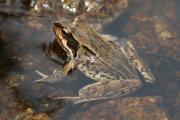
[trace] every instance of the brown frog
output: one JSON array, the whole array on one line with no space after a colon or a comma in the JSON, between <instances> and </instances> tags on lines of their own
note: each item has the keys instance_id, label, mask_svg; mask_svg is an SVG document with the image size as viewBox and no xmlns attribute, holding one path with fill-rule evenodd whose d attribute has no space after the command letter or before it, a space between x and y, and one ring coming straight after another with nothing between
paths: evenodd
<instances>
[{"instance_id":1,"label":"brown frog","mask_svg":"<svg viewBox=\"0 0 180 120\"><path fill-rule=\"evenodd\" d=\"M136 50L129 40L125 39L117 40L111 40L116 38L106 35L101 35L91 28L84 18L82 16L74 18L73 22L68 22L64 23L56 22L54 24L54 30L56 37L57 41L67 54L68 59L67 63L62 70L58 71L47 77L36 81L42 81L49 82L56 81L62 77L66 76L70 70L74 69L75 67L85 74L88 77L98 82L87 85L79 90L79 95L76 97L61 97L57 99L63 99L61 98L72 100L75 104L87 101L100 100L118 98L128 94L135 91L141 87L142 85L138 72L142 75L145 82L152 83L155 81L155 78L151 71L142 58L137 54Z\"/></svg>"}]
</instances>

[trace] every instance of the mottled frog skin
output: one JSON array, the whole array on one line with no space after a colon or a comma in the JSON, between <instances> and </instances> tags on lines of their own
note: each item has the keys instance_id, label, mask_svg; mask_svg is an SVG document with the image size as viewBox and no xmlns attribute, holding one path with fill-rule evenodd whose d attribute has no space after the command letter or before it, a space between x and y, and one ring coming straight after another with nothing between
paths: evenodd
<instances>
[{"instance_id":1,"label":"mottled frog skin","mask_svg":"<svg viewBox=\"0 0 180 120\"><path fill-rule=\"evenodd\" d=\"M76 97L59 97L61 98L66 98L71 100L75 103L80 103L86 101L109 99L118 98L128 94L139 89L142 85L138 72L142 75L145 82L152 83L155 81L155 78L151 71L142 58L137 54L136 50L129 40L125 39L116 40L112 40L116 38L106 35L101 35L91 28L86 21L82 16L74 18L74 21L65 23L57 22L54 23L54 30L56 37L56 39L62 48L63 48L67 55L68 59L67 63L62 70L58 71L49 77L38 80L39 81L44 81L49 82L58 80L60 77L68 75L68 72L76 67L78 69L88 77L98 82L96 82L88 85L79 90L79 95Z\"/></svg>"}]
</instances>

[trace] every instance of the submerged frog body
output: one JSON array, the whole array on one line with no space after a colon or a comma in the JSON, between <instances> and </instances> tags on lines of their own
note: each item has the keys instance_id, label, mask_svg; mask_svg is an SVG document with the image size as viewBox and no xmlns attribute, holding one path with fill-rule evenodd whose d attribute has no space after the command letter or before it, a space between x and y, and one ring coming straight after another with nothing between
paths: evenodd
<instances>
[{"instance_id":1,"label":"submerged frog body","mask_svg":"<svg viewBox=\"0 0 180 120\"><path fill-rule=\"evenodd\" d=\"M62 70L55 73L47 78L42 79L37 81L47 81L45 82L57 80L62 75L67 75L70 70L76 67L87 76L97 82L88 85L79 90L79 97L60 97L65 98L73 100L74 103L78 103L86 101L99 100L117 98L128 94L136 90L141 87L142 83L138 74L138 71L142 75L145 81L151 83L155 81L155 79L149 68L143 60L138 54L132 44L127 39L123 39L119 41L115 41L111 40L111 37L107 37L100 35L91 28L85 20L81 17L76 17L72 23L66 23L66 24L58 22L54 23L54 29L56 36L57 41L67 54L68 58L67 63ZM72 48L72 43L76 44Z\"/></svg>"}]
</instances>

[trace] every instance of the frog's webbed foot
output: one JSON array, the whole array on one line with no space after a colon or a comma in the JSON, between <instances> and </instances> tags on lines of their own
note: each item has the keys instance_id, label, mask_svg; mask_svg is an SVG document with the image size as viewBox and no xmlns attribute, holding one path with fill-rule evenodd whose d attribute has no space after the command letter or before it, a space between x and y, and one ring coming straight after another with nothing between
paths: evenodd
<instances>
[{"instance_id":1,"label":"frog's webbed foot","mask_svg":"<svg viewBox=\"0 0 180 120\"><path fill-rule=\"evenodd\" d=\"M142 84L141 81L134 79L130 79L126 80L121 80L103 81L97 82L86 86L81 89L80 89L79 93L79 97L60 97L55 99L65 99L70 101L74 103L74 104L78 104L84 102L88 102L92 101L103 100L119 98L126 95L131 93L135 91L140 88Z\"/></svg>"},{"instance_id":2,"label":"frog's webbed foot","mask_svg":"<svg viewBox=\"0 0 180 120\"><path fill-rule=\"evenodd\" d=\"M46 82L50 83L62 81L60 80L67 76L68 72L73 69L75 68L76 61L74 59L70 59L66 65L64 67L53 71L54 72L50 75L49 76L44 74L39 71L36 70L36 74L37 73L43 78L36 80L34 81L36 82Z\"/></svg>"},{"instance_id":3,"label":"frog's webbed foot","mask_svg":"<svg viewBox=\"0 0 180 120\"><path fill-rule=\"evenodd\" d=\"M119 45L121 49L121 50L123 53L128 59L130 63L132 63L141 74L146 82L151 83L155 81L155 78L150 69L145 62L137 52L136 50L130 41L126 39L121 39L123 40L119 41Z\"/></svg>"},{"instance_id":4,"label":"frog's webbed foot","mask_svg":"<svg viewBox=\"0 0 180 120\"><path fill-rule=\"evenodd\" d=\"M43 73L38 70L34 71L40 76L43 77L34 81L35 83L42 82L46 82L49 76Z\"/></svg>"},{"instance_id":5,"label":"frog's webbed foot","mask_svg":"<svg viewBox=\"0 0 180 120\"><path fill-rule=\"evenodd\" d=\"M48 77L49 76L43 73L38 70L34 71L43 78L41 79L44 79Z\"/></svg>"},{"instance_id":6,"label":"frog's webbed foot","mask_svg":"<svg viewBox=\"0 0 180 120\"><path fill-rule=\"evenodd\" d=\"M38 79L34 81L35 83L42 82L51 83L58 82L64 79L66 76L62 70L63 69L58 69L56 70L50 75L49 76L44 74L37 70L36 69L36 73L37 73L43 78L39 79Z\"/></svg>"}]
</instances>

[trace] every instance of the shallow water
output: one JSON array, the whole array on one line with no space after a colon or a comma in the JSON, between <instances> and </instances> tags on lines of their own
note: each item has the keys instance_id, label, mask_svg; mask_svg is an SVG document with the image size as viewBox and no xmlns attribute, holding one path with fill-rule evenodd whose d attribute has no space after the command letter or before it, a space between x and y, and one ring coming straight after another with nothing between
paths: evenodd
<instances>
[{"instance_id":1,"label":"shallow water","mask_svg":"<svg viewBox=\"0 0 180 120\"><path fill-rule=\"evenodd\" d=\"M96 115L96 106L101 107L106 110L102 116L97 116L96 120L106 115L105 114L111 113L113 108L107 109L108 102L104 101L74 106L63 101L58 102L58 107L52 103L49 104L53 107L46 110L40 107L41 101L39 98L46 96L46 97L69 96L76 96L80 88L89 83L94 82L77 70L75 70L67 77L63 83L47 84L41 84L37 85L33 84L34 80L41 78L35 71L38 70L43 73L50 74L56 69L60 69L62 65L48 59L43 50L43 45L48 44L54 40L54 34L52 28L52 24L54 19L42 17L38 18L22 16L7 15L3 13L0 17L0 86L0 116L1 120L10 119L23 112L28 108L32 107L34 111L45 112L53 119L77 119L84 116L89 116L86 114ZM162 116L166 113L167 119L178 120L179 118L180 106L179 102L180 96L180 51L180 23L179 25L180 17L180 8L177 6L180 4L178 0L152 0L148 1L137 0L130 2L129 6L125 12L111 23L106 26L102 32L118 36L118 38L129 38L135 46L140 55L143 57L150 67L154 74L157 80L155 84L149 85L144 85L141 89L134 93L127 96L131 98L138 97L142 97L139 101L144 100L143 97L147 96L160 96L164 98L155 108L148 108L152 113L159 110ZM126 102L116 100L113 102L122 102L122 105L126 105L126 103L129 99L123 98ZM109 119L115 118L110 116ZM119 112L123 112L126 108ZM83 119L89 119L87 117ZM12 117L9 116L11 113ZM116 109L121 109L117 107Z\"/></svg>"}]
</instances>

